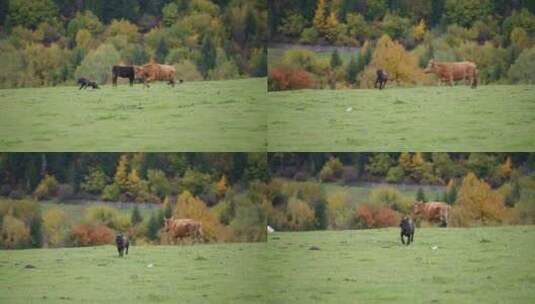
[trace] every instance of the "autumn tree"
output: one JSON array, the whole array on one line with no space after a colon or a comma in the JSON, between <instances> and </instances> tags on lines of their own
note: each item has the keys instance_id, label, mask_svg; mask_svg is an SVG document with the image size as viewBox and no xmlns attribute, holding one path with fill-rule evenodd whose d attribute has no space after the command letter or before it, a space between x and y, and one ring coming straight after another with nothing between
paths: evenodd
<instances>
[{"instance_id":1,"label":"autumn tree","mask_svg":"<svg viewBox=\"0 0 535 304\"><path fill-rule=\"evenodd\" d=\"M470 172L464 178L458 194L456 203L462 208L462 212L473 221L483 224L489 224L502 221L505 214L504 200L503 196L496 191L492 190L490 186L485 182L478 179L474 173Z\"/></svg>"},{"instance_id":2,"label":"autumn tree","mask_svg":"<svg viewBox=\"0 0 535 304\"><path fill-rule=\"evenodd\" d=\"M122 189L127 189L128 181L129 160L127 154L122 154L119 160L116 170L114 178L114 182Z\"/></svg>"},{"instance_id":3,"label":"autumn tree","mask_svg":"<svg viewBox=\"0 0 535 304\"><path fill-rule=\"evenodd\" d=\"M315 14L313 20L313 24L316 29L320 34L324 34L326 30L326 18L327 14L326 9L326 5L325 0L319 0L317 3L317 8L316 6Z\"/></svg>"}]
</instances>

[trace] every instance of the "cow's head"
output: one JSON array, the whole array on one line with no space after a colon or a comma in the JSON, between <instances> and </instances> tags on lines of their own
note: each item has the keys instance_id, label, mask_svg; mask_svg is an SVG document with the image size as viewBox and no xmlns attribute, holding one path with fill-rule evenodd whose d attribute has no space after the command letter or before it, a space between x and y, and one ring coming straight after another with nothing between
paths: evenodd
<instances>
[{"instance_id":1,"label":"cow's head","mask_svg":"<svg viewBox=\"0 0 535 304\"><path fill-rule=\"evenodd\" d=\"M144 70L143 68L138 66L134 66L134 74L136 79L143 79L145 76Z\"/></svg>"},{"instance_id":2,"label":"cow's head","mask_svg":"<svg viewBox=\"0 0 535 304\"><path fill-rule=\"evenodd\" d=\"M435 70L436 64L434 60L432 59L430 60L429 61L427 66L424 70L424 73L433 73Z\"/></svg>"}]
</instances>

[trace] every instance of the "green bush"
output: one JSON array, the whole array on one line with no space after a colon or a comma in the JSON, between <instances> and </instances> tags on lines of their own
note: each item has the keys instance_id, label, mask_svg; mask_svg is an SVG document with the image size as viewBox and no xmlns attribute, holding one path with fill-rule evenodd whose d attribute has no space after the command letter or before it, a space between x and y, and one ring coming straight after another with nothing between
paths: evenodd
<instances>
[{"instance_id":1,"label":"green bush","mask_svg":"<svg viewBox=\"0 0 535 304\"><path fill-rule=\"evenodd\" d=\"M2 228L0 232L0 247L8 249L16 249L23 248L29 245L31 241L30 230L26 226L23 221L14 217L14 216L8 214L3 217L2 224Z\"/></svg>"},{"instance_id":2,"label":"green bush","mask_svg":"<svg viewBox=\"0 0 535 304\"><path fill-rule=\"evenodd\" d=\"M104 205L97 205L89 207L85 210L85 220L90 223L97 223L102 224L112 229L122 231L126 231L131 225L130 218L126 215L122 214L116 209L112 207Z\"/></svg>"},{"instance_id":3,"label":"green bush","mask_svg":"<svg viewBox=\"0 0 535 304\"><path fill-rule=\"evenodd\" d=\"M120 186L116 183L112 183L112 184L105 186L102 192L101 198L105 201L118 201L120 196L121 192Z\"/></svg>"},{"instance_id":4,"label":"green bush","mask_svg":"<svg viewBox=\"0 0 535 304\"><path fill-rule=\"evenodd\" d=\"M305 28L302 32L300 38L300 42L306 44L312 44L316 43L319 38L319 34L315 28L313 27L308 27L310 28Z\"/></svg>"},{"instance_id":5,"label":"green bush","mask_svg":"<svg viewBox=\"0 0 535 304\"><path fill-rule=\"evenodd\" d=\"M66 212L59 208L55 207L48 210L43 214L43 230L46 243L48 247L57 247L64 246L66 242L69 235L70 227L70 220Z\"/></svg>"},{"instance_id":6,"label":"green bush","mask_svg":"<svg viewBox=\"0 0 535 304\"><path fill-rule=\"evenodd\" d=\"M331 182L335 181L340 178L342 173L343 165L338 158L330 158L324 165L319 175L321 181L327 182Z\"/></svg>"},{"instance_id":7,"label":"green bush","mask_svg":"<svg viewBox=\"0 0 535 304\"><path fill-rule=\"evenodd\" d=\"M397 183L401 182L404 178L405 173L404 172L403 168L399 166L395 166L397 167L391 167L388 171L385 180L390 183Z\"/></svg>"},{"instance_id":8,"label":"green bush","mask_svg":"<svg viewBox=\"0 0 535 304\"><path fill-rule=\"evenodd\" d=\"M101 168L91 168L88 174L84 177L84 181L80 185L81 189L89 193L98 194L102 193L107 184L111 180L104 172Z\"/></svg>"},{"instance_id":9,"label":"green bush","mask_svg":"<svg viewBox=\"0 0 535 304\"><path fill-rule=\"evenodd\" d=\"M102 84L108 82L111 78L111 70L113 65L119 63L120 59L120 55L113 45L109 44L102 44L95 50L88 54L77 68L75 73L76 77L86 77Z\"/></svg>"},{"instance_id":10,"label":"green bush","mask_svg":"<svg viewBox=\"0 0 535 304\"><path fill-rule=\"evenodd\" d=\"M533 48L523 50L519 56L514 63L510 68L508 72L508 76L511 82L516 83L522 83L531 84L535 83L535 47L531 47Z\"/></svg>"},{"instance_id":11,"label":"green bush","mask_svg":"<svg viewBox=\"0 0 535 304\"><path fill-rule=\"evenodd\" d=\"M291 197L288 203L287 210L287 225L290 230L308 230L313 228L315 220L314 210L305 202L294 197Z\"/></svg>"},{"instance_id":12,"label":"green bush","mask_svg":"<svg viewBox=\"0 0 535 304\"><path fill-rule=\"evenodd\" d=\"M377 187L372 190L369 194L369 201L372 205L379 206L386 206L396 211L403 213L409 213L412 203L411 201L403 196L400 191L392 187Z\"/></svg>"},{"instance_id":13,"label":"green bush","mask_svg":"<svg viewBox=\"0 0 535 304\"><path fill-rule=\"evenodd\" d=\"M147 173L148 182L149 186L150 192L162 198L170 194L171 190L171 184L167 178L164 172L160 170L149 169Z\"/></svg>"}]
</instances>

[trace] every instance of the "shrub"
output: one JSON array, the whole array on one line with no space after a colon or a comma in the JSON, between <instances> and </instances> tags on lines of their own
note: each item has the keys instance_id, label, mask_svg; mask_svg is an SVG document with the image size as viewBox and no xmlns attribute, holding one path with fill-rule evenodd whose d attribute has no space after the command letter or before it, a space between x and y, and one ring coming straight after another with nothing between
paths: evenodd
<instances>
[{"instance_id":1,"label":"shrub","mask_svg":"<svg viewBox=\"0 0 535 304\"><path fill-rule=\"evenodd\" d=\"M514 215L518 224L527 225L531 225L535 224L535 203L534 203L528 199L522 199L516 204L514 210L513 208L514 214Z\"/></svg>"},{"instance_id":2,"label":"shrub","mask_svg":"<svg viewBox=\"0 0 535 304\"><path fill-rule=\"evenodd\" d=\"M9 214L3 217L2 224L0 244L2 248L10 249L14 249L23 248L29 245L31 240L30 235L30 231L22 221Z\"/></svg>"},{"instance_id":3,"label":"shrub","mask_svg":"<svg viewBox=\"0 0 535 304\"><path fill-rule=\"evenodd\" d=\"M284 18L279 27L279 31L287 36L292 37L298 37L301 33L305 27L306 21L302 14L296 13L291 13L285 18Z\"/></svg>"},{"instance_id":4,"label":"shrub","mask_svg":"<svg viewBox=\"0 0 535 304\"><path fill-rule=\"evenodd\" d=\"M109 44L102 44L95 50L91 52L86 56L78 67L75 73L76 77L86 77L102 84L108 82L111 78L111 67L120 60L120 55L113 45Z\"/></svg>"},{"instance_id":5,"label":"shrub","mask_svg":"<svg viewBox=\"0 0 535 304\"><path fill-rule=\"evenodd\" d=\"M345 184L349 184L354 183L358 181L359 173L357 167L351 166L344 166L342 172L342 179Z\"/></svg>"},{"instance_id":6,"label":"shrub","mask_svg":"<svg viewBox=\"0 0 535 304\"><path fill-rule=\"evenodd\" d=\"M397 189L390 187L377 187L372 190L369 195L369 202L376 206L386 206L396 211L404 213L408 213L410 209L411 205L411 201L403 196Z\"/></svg>"},{"instance_id":7,"label":"shrub","mask_svg":"<svg viewBox=\"0 0 535 304\"><path fill-rule=\"evenodd\" d=\"M399 166L395 166L397 167L391 167L388 171L385 180L390 183L398 183L402 181L404 177L404 173L405 175L403 168Z\"/></svg>"},{"instance_id":8,"label":"shrub","mask_svg":"<svg viewBox=\"0 0 535 304\"><path fill-rule=\"evenodd\" d=\"M70 221L68 216L66 212L59 208L53 208L46 211L43 215L43 228L45 239L46 244L50 247L59 247L64 245L69 233L70 229Z\"/></svg>"},{"instance_id":9,"label":"shrub","mask_svg":"<svg viewBox=\"0 0 535 304\"><path fill-rule=\"evenodd\" d=\"M192 61L188 60L184 60L174 65L176 69L177 73L176 75L177 79L181 79L185 81L198 81L203 80L203 76L201 74L198 70L197 67Z\"/></svg>"},{"instance_id":10,"label":"shrub","mask_svg":"<svg viewBox=\"0 0 535 304\"><path fill-rule=\"evenodd\" d=\"M194 170L188 169L180 180L179 182L181 191L187 191L194 195L198 195L202 193L210 186L211 182L211 175L207 174Z\"/></svg>"},{"instance_id":11,"label":"shrub","mask_svg":"<svg viewBox=\"0 0 535 304\"><path fill-rule=\"evenodd\" d=\"M265 241L267 236L266 229L266 219L261 208L256 205L251 205L249 206L242 206L236 209L236 215L230 225L232 228L234 234L233 238L235 241L248 242L252 242Z\"/></svg>"},{"instance_id":12,"label":"shrub","mask_svg":"<svg viewBox=\"0 0 535 304\"><path fill-rule=\"evenodd\" d=\"M112 183L112 184L105 186L102 192L101 198L105 201L118 201L119 199L120 193L121 193L119 185L116 183Z\"/></svg>"},{"instance_id":13,"label":"shrub","mask_svg":"<svg viewBox=\"0 0 535 304\"><path fill-rule=\"evenodd\" d=\"M84 181L81 184L81 189L87 192L95 194L100 194L106 186L110 179L104 172L101 168L91 168L88 174L84 177Z\"/></svg>"},{"instance_id":14,"label":"shrub","mask_svg":"<svg viewBox=\"0 0 535 304\"><path fill-rule=\"evenodd\" d=\"M72 244L76 247L87 246L94 246L101 245L112 244L114 238L114 234L112 230L104 225L100 224L98 225L82 224L78 224L73 227L71 231L71 240Z\"/></svg>"},{"instance_id":15,"label":"shrub","mask_svg":"<svg viewBox=\"0 0 535 304\"><path fill-rule=\"evenodd\" d=\"M266 49L255 49L252 53L249 62L250 67L251 71L251 75L254 77L263 77L267 76L267 53Z\"/></svg>"},{"instance_id":16,"label":"shrub","mask_svg":"<svg viewBox=\"0 0 535 304\"><path fill-rule=\"evenodd\" d=\"M142 222L143 220L143 218L140 213L138 206L134 206L134 208L133 208L130 221L134 226Z\"/></svg>"},{"instance_id":17,"label":"shrub","mask_svg":"<svg viewBox=\"0 0 535 304\"><path fill-rule=\"evenodd\" d=\"M350 227L352 219L353 219L354 205L349 194L344 191L338 191L334 193L327 196L327 208L328 224L330 228L335 229L346 229Z\"/></svg>"},{"instance_id":18,"label":"shrub","mask_svg":"<svg viewBox=\"0 0 535 304\"><path fill-rule=\"evenodd\" d=\"M306 44L312 44L316 43L319 38L319 34L314 27L308 27L310 28L306 28L302 31L299 42Z\"/></svg>"},{"instance_id":19,"label":"shrub","mask_svg":"<svg viewBox=\"0 0 535 304\"><path fill-rule=\"evenodd\" d=\"M313 228L315 219L314 212L308 205L307 203L294 197L291 197L288 203L287 210L287 219L288 217L287 225L290 230L308 230Z\"/></svg>"},{"instance_id":20,"label":"shrub","mask_svg":"<svg viewBox=\"0 0 535 304\"><path fill-rule=\"evenodd\" d=\"M57 181L54 176L46 174L39 184L34 192L34 196L37 200L41 200L48 199L57 195L58 187L59 185Z\"/></svg>"},{"instance_id":21,"label":"shrub","mask_svg":"<svg viewBox=\"0 0 535 304\"><path fill-rule=\"evenodd\" d=\"M319 176L321 181L328 182L332 182L337 180L341 176L342 172L343 165L338 158L330 158L324 165L321 170Z\"/></svg>"},{"instance_id":22,"label":"shrub","mask_svg":"<svg viewBox=\"0 0 535 304\"><path fill-rule=\"evenodd\" d=\"M367 171L371 174L377 176L385 176L389 170L392 166L394 162L390 156L386 153L377 153L371 157L367 165L366 166L366 171Z\"/></svg>"},{"instance_id":23,"label":"shrub","mask_svg":"<svg viewBox=\"0 0 535 304\"><path fill-rule=\"evenodd\" d=\"M357 208L356 217L357 224L361 228L378 228L398 226L400 221L400 217L397 212L389 208L384 206L380 207L375 205L363 204Z\"/></svg>"},{"instance_id":24,"label":"shrub","mask_svg":"<svg viewBox=\"0 0 535 304\"><path fill-rule=\"evenodd\" d=\"M112 229L123 231L126 231L130 226L130 221L128 216L122 214L116 209L110 206L102 205L93 205L95 206L88 207L85 212L85 220L90 223L97 223L102 224Z\"/></svg>"},{"instance_id":25,"label":"shrub","mask_svg":"<svg viewBox=\"0 0 535 304\"><path fill-rule=\"evenodd\" d=\"M164 172L159 170L148 169L147 176L150 192L155 194L162 198L169 194L171 190L171 185Z\"/></svg>"},{"instance_id":26,"label":"shrub","mask_svg":"<svg viewBox=\"0 0 535 304\"><path fill-rule=\"evenodd\" d=\"M535 47L524 50L516 60L514 64L510 68L508 72L508 76L511 82L516 83L524 83L531 84L535 83Z\"/></svg>"}]
</instances>

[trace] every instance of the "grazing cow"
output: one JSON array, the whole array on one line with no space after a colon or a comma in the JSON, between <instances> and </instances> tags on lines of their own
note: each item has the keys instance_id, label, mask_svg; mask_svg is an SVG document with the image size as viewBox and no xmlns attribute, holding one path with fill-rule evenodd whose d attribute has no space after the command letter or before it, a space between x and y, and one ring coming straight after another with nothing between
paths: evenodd
<instances>
[{"instance_id":1,"label":"grazing cow","mask_svg":"<svg viewBox=\"0 0 535 304\"><path fill-rule=\"evenodd\" d=\"M381 90L384 88L388 80L388 74L385 70L381 69L378 69L376 72L377 76L374 88L378 88Z\"/></svg>"},{"instance_id":2,"label":"grazing cow","mask_svg":"<svg viewBox=\"0 0 535 304\"><path fill-rule=\"evenodd\" d=\"M150 63L139 67L135 67L135 74L136 78L141 79L146 87L150 87L149 84L150 82L155 80L160 81L168 81L168 83L174 87L176 82L175 81L176 71L174 66L169 65L165 65L154 63ZM178 81L182 84L183 79Z\"/></svg>"},{"instance_id":3,"label":"grazing cow","mask_svg":"<svg viewBox=\"0 0 535 304\"><path fill-rule=\"evenodd\" d=\"M201 240L203 236L202 227L201 222L191 219L184 219L164 218L164 224L165 222L164 230L167 234L170 237L174 240L181 240L188 237L192 238L194 240Z\"/></svg>"},{"instance_id":4,"label":"grazing cow","mask_svg":"<svg viewBox=\"0 0 535 304\"><path fill-rule=\"evenodd\" d=\"M91 87L94 89L100 89L97 83L88 79L81 77L83 78L79 78L77 82L80 86L79 90L83 89L81 88L86 88Z\"/></svg>"},{"instance_id":5,"label":"grazing cow","mask_svg":"<svg viewBox=\"0 0 535 304\"><path fill-rule=\"evenodd\" d=\"M428 62L428 66L424 70L425 73L432 73L437 75L441 81L447 82L450 86L454 86L452 82L462 80L466 82L464 83L471 84L472 89L477 87L479 72L477 68L475 63L469 61L457 62L439 62L432 59Z\"/></svg>"},{"instance_id":6,"label":"grazing cow","mask_svg":"<svg viewBox=\"0 0 535 304\"><path fill-rule=\"evenodd\" d=\"M400 225L401 231L401 235L400 233L402 245L403 244L409 245L412 242L414 242L415 225L413 221L410 217L405 216L401 221ZM407 237L407 243L405 243L404 237Z\"/></svg>"},{"instance_id":7,"label":"grazing cow","mask_svg":"<svg viewBox=\"0 0 535 304\"><path fill-rule=\"evenodd\" d=\"M124 251L128 256L129 242L128 237L124 235L121 233L119 233L116 237L115 242L116 240L117 249L120 257L122 257Z\"/></svg>"},{"instance_id":8,"label":"grazing cow","mask_svg":"<svg viewBox=\"0 0 535 304\"><path fill-rule=\"evenodd\" d=\"M448 223L449 212L450 206L444 203L440 202L430 202L426 203L420 202L415 202L412 207L412 212L413 216L418 217L427 221L431 222L440 223L442 227L447 227Z\"/></svg>"},{"instance_id":9,"label":"grazing cow","mask_svg":"<svg viewBox=\"0 0 535 304\"><path fill-rule=\"evenodd\" d=\"M135 70L134 66L113 66L112 70L113 78L113 86L117 86L117 79L118 77L123 78L128 78L130 83L130 86L133 86L133 84L135 77Z\"/></svg>"}]
</instances>

